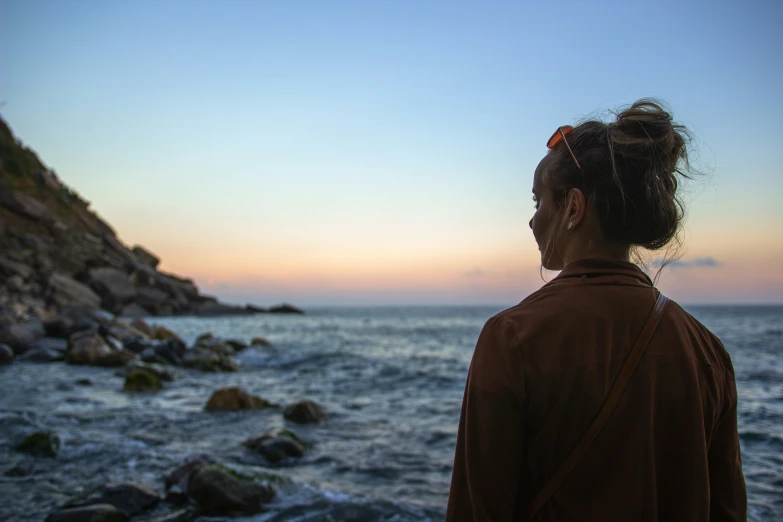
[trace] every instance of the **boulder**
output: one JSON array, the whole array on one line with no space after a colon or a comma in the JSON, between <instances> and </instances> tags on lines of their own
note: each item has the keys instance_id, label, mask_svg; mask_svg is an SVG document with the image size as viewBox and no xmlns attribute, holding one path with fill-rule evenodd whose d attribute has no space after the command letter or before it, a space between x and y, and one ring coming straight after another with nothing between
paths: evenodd
<instances>
[{"instance_id":1,"label":"boulder","mask_svg":"<svg viewBox=\"0 0 783 522\"><path fill-rule=\"evenodd\" d=\"M54 273L49 277L48 284L48 293L51 300L57 305L64 306L76 304L81 305L94 309L100 308L102 298L89 287L75 280L66 274L58 273Z\"/></svg>"},{"instance_id":2,"label":"boulder","mask_svg":"<svg viewBox=\"0 0 783 522\"><path fill-rule=\"evenodd\" d=\"M109 367L121 367L137 359L137 354L129 350L121 349L112 351L110 354L100 358L91 364L96 366Z\"/></svg>"},{"instance_id":3,"label":"boulder","mask_svg":"<svg viewBox=\"0 0 783 522\"><path fill-rule=\"evenodd\" d=\"M268 313L289 314L305 314L302 310L295 307L289 304L284 303L280 305L272 307L268 309Z\"/></svg>"},{"instance_id":4,"label":"boulder","mask_svg":"<svg viewBox=\"0 0 783 522\"><path fill-rule=\"evenodd\" d=\"M21 361L40 363L58 362L66 359L64 353L53 349L43 348L32 348L18 358Z\"/></svg>"},{"instance_id":5,"label":"boulder","mask_svg":"<svg viewBox=\"0 0 783 522\"><path fill-rule=\"evenodd\" d=\"M134 318L130 324L133 328L142 332L150 338L153 338L153 331L152 326L147 323L147 322L140 318Z\"/></svg>"},{"instance_id":6,"label":"boulder","mask_svg":"<svg viewBox=\"0 0 783 522\"><path fill-rule=\"evenodd\" d=\"M145 371L154 375L162 381L172 381L176 379L177 373L169 367L161 364L150 363L146 363L138 361L132 361L123 368L119 369L116 373L121 376L127 376L132 372L138 370Z\"/></svg>"},{"instance_id":7,"label":"boulder","mask_svg":"<svg viewBox=\"0 0 783 522\"><path fill-rule=\"evenodd\" d=\"M16 451L26 453L39 457L55 457L60 447L60 440L58 436L52 432L36 432L29 435L16 447Z\"/></svg>"},{"instance_id":8,"label":"boulder","mask_svg":"<svg viewBox=\"0 0 783 522\"><path fill-rule=\"evenodd\" d=\"M67 351L68 345L67 339L52 337L43 337L34 342L31 346L29 350L46 350L58 352L63 354Z\"/></svg>"},{"instance_id":9,"label":"boulder","mask_svg":"<svg viewBox=\"0 0 783 522\"><path fill-rule=\"evenodd\" d=\"M9 346L4 344L0 344L0 365L6 365L11 363L14 359L15 355L13 350Z\"/></svg>"},{"instance_id":10,"label":"boulder","mask_svg":"<svg viewBox=\"0 0 783 522\"><path fill-rule=\"evenodd\" d=\"M233 339L223 340L224 344L230 347L235 352L241 352L249 346L247 344L239 340Z\"/></svg>"},{"instance_id":11,"label":"boulder","mask_svg":"<svg viewBox=\"0 0 783 522\"><path fill-rule=\"evenodd\" d=\"M170 294L163 290L146 286L138 287L136 301L138 304L148 310L159 311L162 306L167 304L171 299Z\"/></svg>"},{"instance_id":12,"label":"boulder","mask_svg":"<svg viewBox=\"0 0 783 522\"><path fill-rule=\"evenodd\" d=\"M82 507L99 504L111 505L122 512L128 517L132 517L157 505L163 499L151 489L145 485L133 483L117 483L104 486L90 493L78 497L67 502L63 507L68 508Z\"/></svg>"},{"instance_id":13,"label":"boulder","mask_svg":"<svg viewBox=\"0 0 783 522\"><path fill-rule=\"evenodd\" d=\"M139 263L141 263L152 268L156 268L160 262L159 258L141 246L139 245L135 245L132 250L132 251Z\"/></svg>"},{"instance_id":14,"label":"boulder","mask_svg":"<svg viewBox=\"0 0 783 522\"><path fill-rule=\"evenodd\" d=\"M8 190L4 190L0 192L0 203L11 211L35 221L48 222L51 220L51 213L46 205L34 197L18 192Z\"/></svg>"},{"instance_id":15,"label":"boulder","mask_svg":"<svg viewBox=\"0 0 783 522\"><path fill-rule=\"evenodd\" d=\"M188 485L191 475L205 465L215 462L210 457L203 455L190 458L181 466L169 474L165 478L166 501L172 503L179 503L185 500L188 489Z\"/></svg>"},{"instance_id":16,"label":"boulder","mask_svg":"<svg viewBox=\"0 0 783 522\"><path fill-rule=\"evenodd\" d=\"M277 463L289 457L297 458L303 456L308 445L288 429L273 429L260 436L250 438L243 443L243 445L263 455L272 463Z\"/></svg>"},{"instance_id":17,"label":"boulder","mask_svg":"<svg viewBox=\"0 0 783 522\"><path fill-rule=\"evenodd\" d=\"M252 409L261 409L275 406L275 405L259 397L252 395L237 387L229 387L216 390L212 395L204 408L209 411L224 410L234 411Z\"/></svg>"},{"instance_id":18,"label":"boulder","mask_svg":"<svg viewBox=\"0 0 783 522\"><path fill-rule=\"evenodd\" d=\"M186 352L181 361L182 366L199 370L206 372L235 372L239 370L239 363L232 357L215 353L207 348L194 348Z\"/></svg>"},{"instance_id":19,"label":"boulder","mask_svg":"<svg viewBox=\"0 0 783 522\"><path fill-rule=\"evenodd\" d=\"M90 286L98 292L102 299L102 303L105 308L114 312L118 312L122 310L123 306L136 298L137 290L126 273L118 269L110 267L92 268L88 273L88 278L90 282Z\"/></svg>"},{"instance_id":20,"label":"boulder","mask_svg":"<svg viewBox=\"0 0 783 522\"><path fill-rule=\"evenodd\" d=\"M183 364L183 358L187 352L187 347L184 342L177 338L171 338L167 340L158 342L154 347L154 350L157 357L172 365L179 365Z\"/></svg>"},{"instance_id":21,"label":"boulder","mask_svg":"<svg viewBox=\"0 0 783 522\"><path fill-rule=\"evenodd\" d=\"M133 318L137 318L146 317L151 315L148 310L137 303L133 302L122 307L119 313L120 316L124 317Z\"/></svg>"},{"instance_id":22,"label":"boulder","mask_svg":"<svg viewBox=\"0 0 783 522\"><path fill-rule=\"evenodd\" d=\"M109 504L97 504L93 505L66 509L59 510L47 516L44 522L126 522L130 519L124 512Z\"/></svg>"},{"instance_id":23,"label":"boulder","mask_svg":"<svg viewBox=\"0 0 783 522\"><path fill-rule=\"evenodd\" d=\"M69 348L66 354L67 361L72 364L84 364L89 365L98 363L97 361L112 354L113 350L97 332L93 330L85 330L71 335L69 339Z\"/></svg>"},{"instance_id":24,"label":"boulder","mask_svg":"<svg viewBox=\"0 0 783 522\"><path fill-rule=\"evenodd\" d=\"M45 336L46 332L41 321L34 320L23 323L17 323L11 325L0 332L0 341L10 346L16 354L21 354L33 347L36 341Z\"/></svg>"},{"instance_id":25,"label":"boulder","mask_svg":"<svg viewBox=\"0 0 783 522\"><path fill-rule=\"evenodd\" d=\"M289 405L284 411L284 417L291 421L299 424L318 423L326 420L326 416L322 408L316 403L312 401L306 400Z\"/></svg>"},{"instance_id":26,"label":"boulder","mask_svg":"<svg viewBox=\"0 0 783 522\"><path fill-rule=\"evenodd\" d=\"M272 344L269 341L262 337L254 337L251 342L251 346L268 346Z\"/></svg>"},{"instance_id":27,"label":"boulder","mask_svg":"<svg viewBox=\"0 0 783 522\"><path fill-rule=\"evenodd\" d=\"M133 326L119 319L115 319L108 329L108 333L119 340L123 345L135 340L149 340L149 336L142 331L137 329Z\"/></svg>"},{"instance_id":28,"label":"boulder","mask_svg":"<svg viewBox=\"0 0 783 522\"><path fill-rule=\"evenodd\" d=\"M188 487L188 495L194 499L200 510L204 515L223 516L241 514L247 515L259 513L263 510L263 504L272 500L274 496L274 490L269 486L256 483L249 479L244 480L220 466L212 465L206 465L201 467L191 475Z\"/></svg>"},{"instance_id":29,"label":"boulder","mask_svg":"<svg viewBox=\"0 0 783 522\"><path fill-rule=\"evenodd\" d=\"M14 261L4 256L0 256L0 273L8 277L18 276L25 280L29 279L35 273L32 267L24 263Z\"/></svg>"},{"instance_id":30,"label":"boulder","mask_svg":"<svg viewBox=\"0 0 783 522\"><path fill-rule=\"evenodd\" d=\"M125 380L124 391L133 392L146 392L157 391L163 388L160 378L153 373L144 369L137 368L130 371Z\"/></svg>"},{"instance_id":31,"label":"boulder","mask_svg":"<svg viewBox=\"0 0 783 522\"><path fill-rule=\"evenodd\" d=\"M176 339L180 341L182 340L175 333L163 326L159 325L153 325L150 327L151 331L151 337L156 340L166 341L170 339Z\"/></svg>"}]
</instances>

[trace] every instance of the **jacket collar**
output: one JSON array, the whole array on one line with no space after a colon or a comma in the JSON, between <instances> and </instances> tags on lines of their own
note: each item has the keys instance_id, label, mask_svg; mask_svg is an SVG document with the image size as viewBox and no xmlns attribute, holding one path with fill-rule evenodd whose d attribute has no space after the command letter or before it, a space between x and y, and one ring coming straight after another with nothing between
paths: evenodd
<instances>
[{"instance_id":1,"label":"jacket collar","mask_svg":"<svg viewBox=\"0 0 783 522\"><path fill-rule=\"evenodd\" d=\"M602 259L581 259L566 266L549 284L565 283L576 278L584 278L598 282L599 277L601 283L631 284L647 286L653 286L652 279L636 265L630 262L614 261Z\"/></svg>"}]
</instances>

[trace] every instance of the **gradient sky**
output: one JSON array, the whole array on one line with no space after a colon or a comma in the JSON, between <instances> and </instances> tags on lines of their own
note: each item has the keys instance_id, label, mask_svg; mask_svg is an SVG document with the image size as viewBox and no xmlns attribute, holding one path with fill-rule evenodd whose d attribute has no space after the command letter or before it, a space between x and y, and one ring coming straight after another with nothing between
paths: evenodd
<instances>
[{"instance_id":1,"label":"gradient sky","mask_svg":"<svg viewBox=\"0 0 783 522\"><path fill-rule=\"evenodd\" d=\"M556 127L651 96L661 98L695 135L696 165L707 174L688 187L687 249L680 265L664 269L659 286L682 303L783 302L783 183L780 153L783 149L783 2L441 2L63 1L1 1L0 15L0 112L17 135L107 220L126 244L141 244L162 257L162 269L193 277L202 290L232 302L324 304L514 304L541 285L537 247L527 225L534 209L530 196L534 168L546 151L545 142Z\"/></svg>"}]
</instances>

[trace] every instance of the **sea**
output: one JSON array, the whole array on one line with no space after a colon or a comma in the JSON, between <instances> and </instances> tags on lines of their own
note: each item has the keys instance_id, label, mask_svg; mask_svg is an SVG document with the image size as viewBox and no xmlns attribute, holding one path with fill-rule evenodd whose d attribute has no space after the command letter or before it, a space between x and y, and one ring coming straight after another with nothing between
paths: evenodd
<instances>
[{"instance_id":1,"label":"sea","mask_svg":"<svg viewBox=\"0 0 783 522\"><path fill-rule=\"evenodd\" d=\"M440 521L444 520L464 384L475 343L485 321L504 307L382 307L308 309L305 315L265 315L213 318L157 318L150 321L172 329L190 343L202 332L247 342L260 335L272 344L240 352L241 371L234 373L204 373L186 369L160 393L132 394L122 392L123 378L111 369L17 362L0 369L0 521L41 520L63 502L109 482L136 481L163 493L163 477L193 456L205 455L246 475L262 471L274 475L278 495L265 512L241 520L264 521ZM783 306L686 306L687 310L721 338L734 362L739 398L739 430L751 521L783 521ZM318 425L288 425L279 410L214 413L203 408L214 389L233 385L281 405L308 398L323 406L328 420ZM242 442L271 428L288 426L311 446L304 457L273 466L243 446ZM25 434L37 429L54 430L63 444L56 459L35 458L13 452L13 447ZM7 476L2 472L21 465L29 470L25 476Z\"/></svg>"}]
</instances>

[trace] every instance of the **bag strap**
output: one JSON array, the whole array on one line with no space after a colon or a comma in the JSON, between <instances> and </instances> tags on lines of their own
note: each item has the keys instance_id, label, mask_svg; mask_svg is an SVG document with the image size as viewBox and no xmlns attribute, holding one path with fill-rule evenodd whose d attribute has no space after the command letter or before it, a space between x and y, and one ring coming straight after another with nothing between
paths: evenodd
<instances>
[{"instance_id":1,"label":"bag strap","mask_svg":"<svg viewBox=\"0 0 783 522\"><path fill-rule=\"evenodd\" d=\"M601 409L588 429L568 456L535 497L525 512L523 520L527 522L531 522L533 518L548 501L571 472L581 459L602 430L619 402L652 336L658 325L669 300L663 294L659 292L658 298L641 331L634 347L620 372Z\"/></svg>"}]
</instances>

